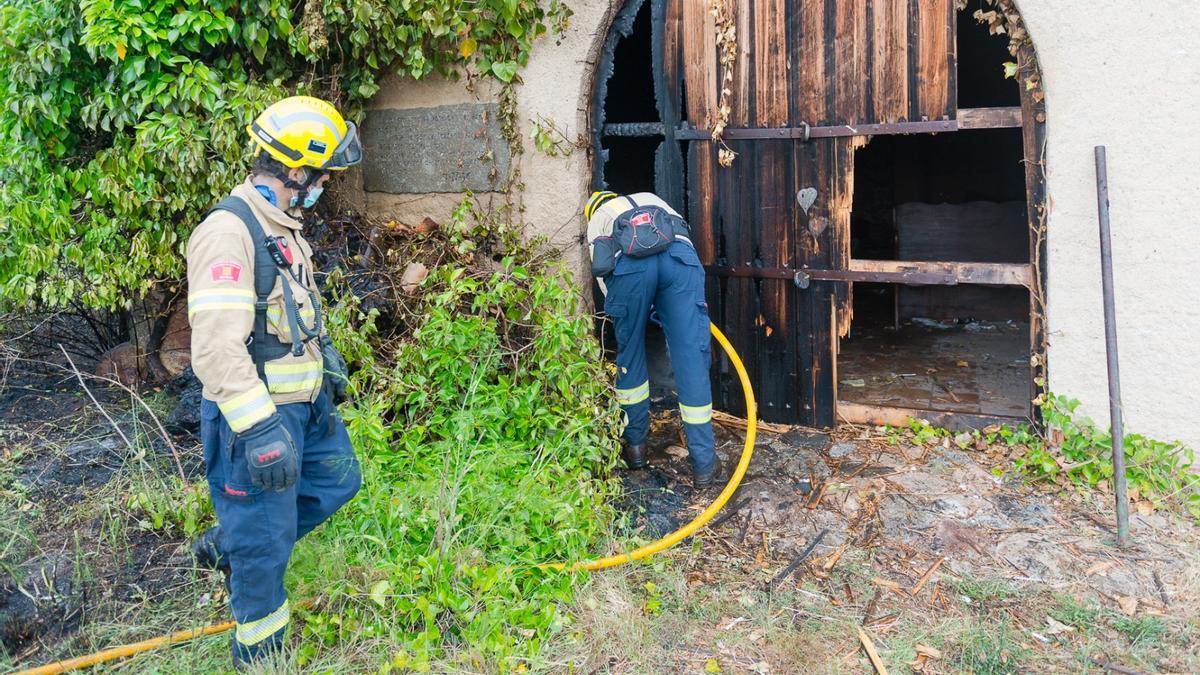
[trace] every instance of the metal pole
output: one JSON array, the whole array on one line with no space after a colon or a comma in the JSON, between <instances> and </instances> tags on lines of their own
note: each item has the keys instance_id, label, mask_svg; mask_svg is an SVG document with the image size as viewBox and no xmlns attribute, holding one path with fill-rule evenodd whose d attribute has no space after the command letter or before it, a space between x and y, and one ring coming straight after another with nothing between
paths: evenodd
<instances>
[{"instance_id":1,"label":"metal pole","mask_svg":"<svg viewBox=\"0 0 1200 675\"><path fill-rule=\"evenodd\" d=\"M1095 146L1095 155L1098 207L1107 363L1113 460L1113 473L1117 523L1117 542L1120 547L1129 544L1129 511L1124 451L1123 432L1113 280L1110 217L1105 146Z\"/></svg>"}]
</instances>

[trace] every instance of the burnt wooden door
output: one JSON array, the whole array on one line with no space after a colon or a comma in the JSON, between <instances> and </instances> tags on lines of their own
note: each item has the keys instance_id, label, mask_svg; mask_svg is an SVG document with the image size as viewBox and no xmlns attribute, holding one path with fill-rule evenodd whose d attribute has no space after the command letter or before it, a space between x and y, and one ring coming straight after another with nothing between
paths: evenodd
<instances>
[{"instance_id":1,"label":"burnt wooden door","mask_svg":"<svg viewBox=\"0 0 1200 675\"><path fill-rule=\"evenodd\" d=\"M850 256L850 216L854 149L866 141L864 136L726 141L738 155L731 168L718 167L716 143L692 140L686 147L685 188L688 213L701 259L712 268L707 287L712 318L724 330L747 363L765 420L832 427L837 394L836 361L837 339L850 322L849 289L844 282L814 281L804 290L788 279L754 276L754 269L846 269ZM718 110L722 84L731 90L729 129L814 127L949 119L954 115L954 12L951 0L729 0L736 24L737 53L732 82L726 81L719 65L714 20L703 0L665 0L663 11L663 92L669 105L677 105L683 125L711 129ZM744 412L736 376L722 359L715 360L714 394L719 408ZM740 269L752 276L733 276L726 272Z\"/></svg>"},{"instance_id":2,"label":"burnt wooden door","mask_svg":"<svg viewBox=\"0 0 1200 675\"><path fill-rule=\"evenodd\" d=\"M710 268L707 289L711 317L739 351L755 387L763 420L832 427L837 396L836 343L851 321L848 283L816 280L803 289L778 272L801 269L846 270L849 262L854 150L867 140L854 125L950 120L955 116L953 0L728 0L736 26L737 53L731 82L720 67L715 22L708 0L629 0L614 21L610 43L629 33L636 13L650 3L655 106L659 119L642 124L606 124L601 115L594 120L598 139L604 135L653 135L656 140L654 190L687 216L701 260ZM742 391L728 360L716 358L713 371L714 403L721 409L744 414ZM739 154L731 167L718 167L716 142L696 138L716 122L723 87L729 89L730 115L726 135L728 146ZM748 129L800 129L804 126L830 128L844 124L827 137L746 139ZM598 96L603 101L612 67L610 44L602 60ZM597 185L603 185L603 160L597 168Z\"/></svg>"}]
</instances>

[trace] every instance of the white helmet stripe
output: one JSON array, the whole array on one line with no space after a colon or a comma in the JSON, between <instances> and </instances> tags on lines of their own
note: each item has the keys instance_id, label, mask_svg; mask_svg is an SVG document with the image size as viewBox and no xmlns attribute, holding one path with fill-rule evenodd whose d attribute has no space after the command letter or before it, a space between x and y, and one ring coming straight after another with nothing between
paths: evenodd
<instances>
[{"instance_id":1,"label":"white helmet stripe","mask_svg":"<svg viewBox=\"0 0 1200 675\"><path fill-rule=\"evenodd\" d=\"M278 133L283 130L286 126L296 122L305 121L311 121L320 123L329 128L338 142L342 141L342 135L333 122L328 116L318 113L310 111L297 111L280 116L278 113L273 113L268 117Z\"/></svg>"}]
</instances>

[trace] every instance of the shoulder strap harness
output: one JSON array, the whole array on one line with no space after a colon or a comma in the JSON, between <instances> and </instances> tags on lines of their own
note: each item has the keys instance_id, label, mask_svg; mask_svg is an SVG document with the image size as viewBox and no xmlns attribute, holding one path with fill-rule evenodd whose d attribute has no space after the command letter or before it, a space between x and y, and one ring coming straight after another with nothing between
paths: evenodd
<instances>
[{"instance_id":1,"label":"shoulder strap harness","mask_svg":"<svg viewBox=\"0 0 1200 675\"><path fill-rule=\"evenodd\" d=\"M304 343L320 335L322 328L321 308L317 294L309 290L310 301L314 310L315 318L311 327L304 324L293 296L291 286L283 276L285 271L294 276L288 263L281 257L272 254L272 250L278 250L277 239L266 234L261 224L247 203L239 197L229 196L213 207L208 213L220 210L227 211L238 217L246 227L254 244L254 269L255 308L254 329L247 342L248 349L255 364L258 376L265 381L265 364L290 352L294 356L302 356L304 349ZM286 312L292 339L290 346L267 332L267 316L268 298L274 287L276 278L281 279Z\"/></svg>"}]
</instances>

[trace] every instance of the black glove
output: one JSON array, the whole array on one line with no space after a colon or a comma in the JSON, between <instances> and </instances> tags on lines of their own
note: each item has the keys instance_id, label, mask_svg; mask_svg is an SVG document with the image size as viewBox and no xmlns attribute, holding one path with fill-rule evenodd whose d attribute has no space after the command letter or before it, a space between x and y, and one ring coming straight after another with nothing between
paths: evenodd
<instances>
[{"instance_id":1,"label":"black glove","mask_svg":"<svg viewBox=\"0 0 1200 675\"><path fill-rule=\"evenodd\" d=\"M282 491L292 486L296 481L299 473L298 456L292 437L284 426L278 412L238 435L244 447L250 477L253 484L264 489Z\"/></svg>"},{"instance_id":2,"label":"black glove","mask_svg":"<svg viewBox=\"0 0 1200 675\"><path fill-rule=\"evenodd\" d=\"M348 373L347 364L334 345L331 338L327 335L321 335L320 342L326 381L330 387L329 392L335 405L342 403L347 399L346 391L348 383Z\"/></svg>"}]
</instances>

